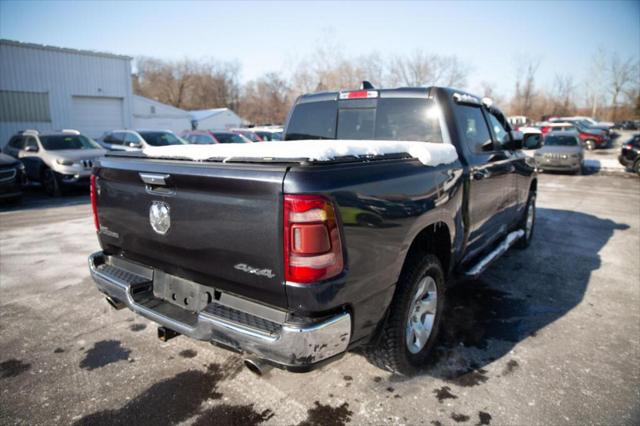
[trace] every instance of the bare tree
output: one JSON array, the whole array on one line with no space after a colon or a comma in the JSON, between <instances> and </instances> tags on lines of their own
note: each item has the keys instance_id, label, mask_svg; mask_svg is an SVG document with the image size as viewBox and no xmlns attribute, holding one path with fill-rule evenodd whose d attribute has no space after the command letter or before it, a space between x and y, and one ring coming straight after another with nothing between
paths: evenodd
<instances>
[{"instance_id":1,"label":"bare tree","mask_svg":"<svg viewBox=\"0 0 640 426\"><path fill-rule=\"evenodd\" d=\"M599 104L603 101L603 82L605 79L607 54L603 47L599 47L595 54L592 57L587 79L584 85L587 98L587 102L591 107L591 117L597 117Z\"/></svg>"},{"instance_id":2,"label":"bare tree","mask_svg":"<svg viewBox=\"0 0 640 426\"><path fill-rule=\"evenodd\" d=\"M552 108L551 115L570 115L573 111L575 109L574 100L575 85L572 76L566 75L556 74L553 86L553 94L551 98Z\"/></svg>"},{"instance_id":3,"label":"bare tree","mask_svg":"<svg viewBox=\"0 0 640 426\"><path fill-rule=\"evenodd\" d=\"M137 72L134 76L133 86L136 93L179 108L190 109L201 109L219 107L228 107L233 109L237 107L239 94L239 65L234 62L218 62L213 60L197 61L186 59L178 61L166 61L154 58L144 57L138 57L136 61Z\"/></svg>"},{"instance_id":4,"label":"bare tree","mask_svg":"<svg viewBox=\"0 0 640 426\"><path fill-rule=\"evenodd\" d=\"M416 50L408 56L396 56L391 60L388 79L389 83L393 85L419 86L438 85L443 85L464 88L466 85L466 80L469 70L468 66L455 56L444 56L436 54L427 53L422 50Z\"/></svg>"},{"instance_id":5,"label":"bare tree","mask_svg":"<svg viewBox=\"0 0 640 426\"><path fill-rule=\"evenodd\" d=\"M478 93L482 95L482 97L490 98L495 105L501 106L505 104L503 96L496 92L494 83L486 81L482 81L480 84L479 91Z\"/></svg>"},{"instance_id":6,"label":"bare tree","mask_svg":"<svg viewBox=\"0 0 640 426\"><path fill-rule=\"evenodd\" d=\"M245 119L255 124L264 124L283 123L285 119L292 101L290 89L287 83L275 73L269 73L256 80L251 81L246 84L241 98L239 112Z\"/></svg>"},{"instance_id":7,"label":"bare tree","mask_svg":"<svg viewBox=\"0 0 640 426\"><path fill-rule=\"evenodd\" d=\"M608 90L611 95L611 105L612 109L610 119L616 121L619 106L618 101L619 96L633 84L638 82L638 64L633 58L629 58L626 60L622 60L617 53L612 55L607 68L608 86Z\"/></svg>"},{"instance_id":8,"label":"bare tree","mask_svg":"<svg viewBox=\"0 0 640 426\"><path fill-rule=\"evenodd\" d=\"M541 60L523 56L516 59L516 78L514 98L512 102L512 109L519 115L529 116L532 115L536 96L535 77Z\"/></svg>"}]
</instances>

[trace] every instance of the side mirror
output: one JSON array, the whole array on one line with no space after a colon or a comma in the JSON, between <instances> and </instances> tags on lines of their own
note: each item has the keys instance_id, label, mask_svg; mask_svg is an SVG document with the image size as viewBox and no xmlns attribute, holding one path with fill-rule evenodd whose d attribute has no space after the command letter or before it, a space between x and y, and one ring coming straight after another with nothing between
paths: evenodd
<instances>
[{"instance_id":1,"label":"side mirror","mask_svg":"<svg viewBox=\"0 0 640 426\"><path fill-rule=\"evenodd\" d=\"M26 146L24 150L27 152L38 152L38 148L30 145L31 146Z\"/></svg>"},{"instance_id":2,"label":"side mirror","mask_svg":"<svg viewBox=\"0 0 640 426\"><path fill-rule=\"evenodd\" d=\"M130 143L129 142L129 147L134 148L140 148L142 147L141 143L137 143L134 142Z\"/></svg>"},{"instance_id":3,"label":"side mirror","mask_svg":"<svg viewBox=\"0 0 640 426\"><path fill-rule=\"evenodd\" d=\"M543 139L542 135L538 134L528 134L524 136L523 147L523 149L530 150L534 150L539 149L542 147L543 143Z\"/></svg>"},{"instance_id":4,"label":"side mirror","mask_svg":"<svg viewBox=\"0 0 640 426\"><path fill-rule=\"evenodd\" d=\"M523 133L518 131L510 131L510 140L504 144L504 148L505 148L512 151L521 150L523 147Z\"/></svg>"}]
</instances>

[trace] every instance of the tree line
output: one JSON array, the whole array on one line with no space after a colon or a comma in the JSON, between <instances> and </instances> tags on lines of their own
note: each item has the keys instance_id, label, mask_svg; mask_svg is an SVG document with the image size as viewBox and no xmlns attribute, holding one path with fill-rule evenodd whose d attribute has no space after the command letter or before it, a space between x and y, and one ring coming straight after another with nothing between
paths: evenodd
<instances>
[{"instance_id":1,"label":"tree line","mask_svg":"<svg viewBox=\"0 0 640 426\"><path fill-rule=\"evenodd\" d=\"M232 109L249 122L256 124L283 123L292 104L299 95L316 91L358 88L362 80L369 80L377 87L420 86L438 85L468 89L468 78L473 69L471 65L455 55L445 55L416 50L406 55L382 55L376 52L350 57L341 54L338 46L330 43L316 49L290 66L288 73L269 72L253 80L242 83L239 79L241 68L237 61L220 61L212 59L187 59L171 61L148 57L135 58L136 72L133 76L134 93L183 109L192 110L225 107ZM536 79L542 60L522 55L514 59L513 94L509 99L494 90L494 83L484 81L471 92L490 97L510 115L523 115L537 121L548 115L585 115L613 121L640 118L640 73L638 59L600 50L592 57L587 81L577 82L572 75L557 73L551 87L540 87Z\"/></svg>"}]
</instances>

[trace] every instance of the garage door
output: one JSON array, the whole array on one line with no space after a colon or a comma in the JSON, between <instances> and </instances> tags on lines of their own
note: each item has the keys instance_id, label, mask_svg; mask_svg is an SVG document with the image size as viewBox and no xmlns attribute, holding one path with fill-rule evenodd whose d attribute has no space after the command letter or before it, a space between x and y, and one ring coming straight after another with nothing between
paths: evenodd
<instances>
[{"instance_id":1,"label":"garage door","mask_svg":"<svg viewBox=\"0 0 640 426\"><path fill-rule=\"evenodd\" d=\"M123 98L93 97L73 96L72 101L72 113L73 123L72 127L91 137L96 138L102 135L105 131L124 128Z\"/></svg>"}]
</instances>

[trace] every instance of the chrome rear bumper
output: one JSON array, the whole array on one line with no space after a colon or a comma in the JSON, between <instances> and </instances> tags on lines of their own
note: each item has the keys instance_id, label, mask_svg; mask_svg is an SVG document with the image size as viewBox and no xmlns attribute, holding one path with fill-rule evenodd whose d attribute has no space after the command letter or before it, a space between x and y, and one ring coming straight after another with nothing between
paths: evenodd
<instances>
[{"instance_id":1,"label":"chrome rear bumper","mask_svg":"<svg viewBox=\"0 0 640 426\"><path fill-rule=\"evenodd\" d=\"M119 258L117 263L100 251L89 256L89 268L93 279L101 292L135 312L163 326L195 339L214 342L242 352L247 352L284 368L295 370L307 370L315 364L345 352L350 341L351 329L351 316L345 312L319 322L301 325L284 322L277 324L267 319L268 327L258 327L249 325L266 321L256 316L254 312L239 312L255 320L244 324L216 314L221 308L214 301L198 312L188 311L158 298L153 295L153 269Z\"/></svg>"}]
</instances>

